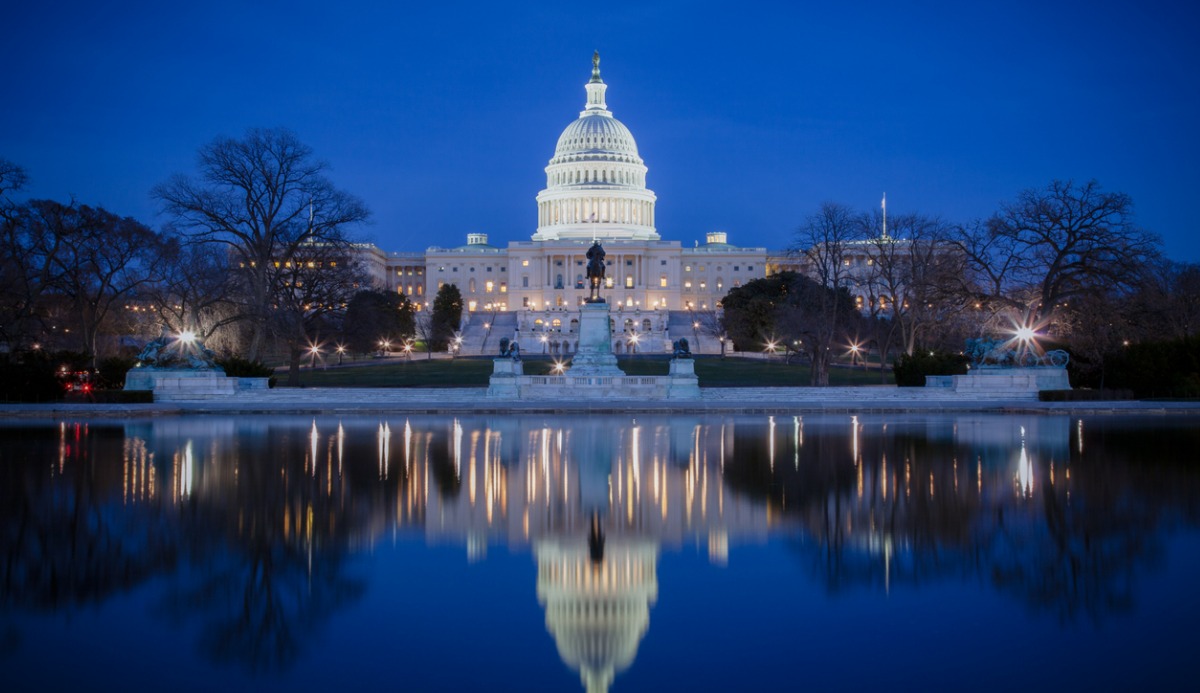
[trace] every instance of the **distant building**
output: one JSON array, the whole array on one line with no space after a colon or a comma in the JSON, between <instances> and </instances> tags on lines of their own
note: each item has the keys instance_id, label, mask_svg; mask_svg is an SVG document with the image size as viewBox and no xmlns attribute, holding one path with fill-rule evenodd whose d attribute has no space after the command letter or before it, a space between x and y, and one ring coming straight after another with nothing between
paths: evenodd
<instances>
[{"instance_id":1,"label":"distant building","mask_svg":"<svg viewBox=\"0 0 1200 693\"><path fill-rule=\"evenodd\" d=\"M424 309L444 284L456 284L464 298L464 352L487 350L502 337L516 338L527 351L566 354L574 352L579 306L586 297L585 253L595 239L602 243L607 254L606 286L601 293L613 307L614 351L668 352L672 338L699 339L693 350L718 351L711 318L730 289L767 274L767 250L730 245L725 231L707 232L704 243L689 248L661 238L655 224L656 193L646 187L647 170L631 133L608 109L597 54L586 90L585 110L564 129L546 169L547 185L537 196L537 228L529 241L510 242L506 247L492 246L485 233L469 233L465 245L450 248L430 247L423 252L385 253L374 246L361 246L361 260L384 287L403 293Z\"/></svg>"}]
</instances>

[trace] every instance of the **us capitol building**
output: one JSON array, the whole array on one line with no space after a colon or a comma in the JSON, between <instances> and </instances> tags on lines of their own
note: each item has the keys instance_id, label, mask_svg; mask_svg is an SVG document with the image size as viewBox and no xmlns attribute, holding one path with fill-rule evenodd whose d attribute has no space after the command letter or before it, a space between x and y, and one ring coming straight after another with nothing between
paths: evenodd
<instances>
[{"instance_id":1,"label":"us capitol building","mask_svg":"<svg viewBox=\"0 0 1200 693\"><path fill-rule=\"evenodd\" d=\"M467 244L452 248L432 247L423 252L387 253L372 245L360 246L360 259L381 286L406 295L421 308L430 305L440 286L454 283L464 296L464 352L490 351L501 337L516 338L527 351L566 354L575 352L579 306L587 296L584 255L594 239L601 241L607 253L605 297L612 307L614 351L668 352L672 338L698 338L705 330L709 337L692 348L710 352L718 348L712 317L728 290L767 274L767 250L730 245L724 232L708 232L705 243L689 248L676 241L663 240L655 227L655 193L645 186L647 170L632 134L609 110L597 52L586 91L586 103L578 118L564 129L546 168L547 186L536 196L538 228L529 241L510 242L506 248L489 245L486 233L468 233Z\"/></svg>"}]
</instances>

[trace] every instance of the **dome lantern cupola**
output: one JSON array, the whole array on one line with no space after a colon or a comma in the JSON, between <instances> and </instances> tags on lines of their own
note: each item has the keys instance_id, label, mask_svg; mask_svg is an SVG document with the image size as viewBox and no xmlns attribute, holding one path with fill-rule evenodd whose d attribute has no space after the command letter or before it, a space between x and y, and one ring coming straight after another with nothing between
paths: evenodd
<instances>
[{"instance_id":1,"label":"dome lantern cupola","mask_svg":"<svg viewBox=\"0 0 1200 693\"><path fill-rule=\"evenodd\" d=\"M591 80L585 87L587 94L587 103L584 111L580 113L581 117L593 114L612 115L607 110L604 97L607 86L601 79L599 66L600 58L597 50L593 57L593 68Z\"/></svg>"}]
</instances>

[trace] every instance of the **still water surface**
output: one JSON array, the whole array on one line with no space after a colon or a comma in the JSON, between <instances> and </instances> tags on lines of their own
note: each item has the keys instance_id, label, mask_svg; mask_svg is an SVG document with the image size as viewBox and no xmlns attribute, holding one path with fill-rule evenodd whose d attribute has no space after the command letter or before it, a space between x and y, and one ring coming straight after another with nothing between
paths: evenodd
<instances>
[{"instance_id":1,"label":"still water surface","mask_svg":"<svg viewBox=\"0 0 1200 693\"><path fill-rule=\"evenodd\" d=\"M5 689L323 690L362 687L413 690L693 690L901 688L1041 689L1188 688L1192 684L1200 607L1200 428L1194 418L955 416L539 417L246 417L64 422L0 427L0 661Z\"/></svg>"}]
</instances>

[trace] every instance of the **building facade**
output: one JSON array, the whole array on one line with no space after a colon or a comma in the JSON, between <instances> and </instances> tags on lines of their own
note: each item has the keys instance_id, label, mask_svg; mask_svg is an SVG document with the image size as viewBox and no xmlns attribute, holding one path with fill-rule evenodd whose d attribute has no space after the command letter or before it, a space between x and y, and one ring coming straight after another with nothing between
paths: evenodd
<instances>
[{"instance_id":1,"label":"building facade","mask_svg":"<svg viewBox=\"0 0 1200 693\"><path fill-rule=\"evenodd\" d=\"M594 240L601 242L607 254L606 285L601 293L613 307L614 351L668 352L672 339L699 337L698 331L715 323L711 318L730 289L767 274L767 250L731 245L725 232L710 232L692 248L661 237L655 223L656 194L647 187L647 169L631 131L608 110L598 54L594 56L591 78L585 85L586 99L578 118L564 128L546 168L546 187L536 195L536 230L528 241L509 242L506 247L490 245L486 233L468 233L466 244L451 248L431 247L422 252L393 253L364 249L363 258L387 289L403 293L424 310L444 284L456 284L464 298L464 338L483 351L491 336L515 338L528 350L567 354L574 352L579 307L587 296L585 253ZM699 343L700 350L713 350L717 345L710 329L710 344Z\"/></svg>"}]
</instances>

